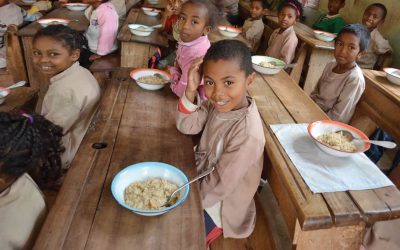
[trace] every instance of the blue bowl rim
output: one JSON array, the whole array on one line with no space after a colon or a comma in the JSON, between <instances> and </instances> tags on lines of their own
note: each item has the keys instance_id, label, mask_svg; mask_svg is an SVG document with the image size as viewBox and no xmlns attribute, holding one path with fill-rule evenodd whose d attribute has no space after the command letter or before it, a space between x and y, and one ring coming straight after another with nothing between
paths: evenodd
<instances>
[{"instance_id":1,"label":"blue bowl rim","mask_svg":"<svg viewBox=\"0 0 400 250\"><path fill-rule=\"evenodd\" d=\"M121 202L115 197L117 197L115 189L116 184L119 178L121 178L121 175L130 170L136 168L149 165L152 165L161 166L171 170L175 172L187 182L188 180L187 176L179 169L169 164L161 162L141 162L139 163L133 164L126 167L119 171L114 177L111 184L111 191L114 198L118 203L120 205L134 212L146 214L155 214L164 213L169 211L182 204L186 199L189 193L190 189L190 185L187 186L184 193L178 201L172 206L164 209L154 210L144 210L138 209L128 206L123 202Z\"/></svg>"}]
</instances>

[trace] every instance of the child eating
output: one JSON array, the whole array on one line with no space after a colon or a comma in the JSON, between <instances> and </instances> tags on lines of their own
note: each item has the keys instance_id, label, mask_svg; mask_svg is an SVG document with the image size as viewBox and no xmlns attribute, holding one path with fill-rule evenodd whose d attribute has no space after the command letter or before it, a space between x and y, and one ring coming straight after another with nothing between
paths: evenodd
<instances>
[{"instance_id":1,"label":"child eating","mask_svg":"<svg viewBox=\"0 0 400 250\"><path fill-rule=\"evenodd\" d=\"M312 28L314 29L321 30L332 33L338 33L346 24L344 20L340 15L339 13L340 9L344 7L345 5L345 0L329 0L328 3L328 14L321 15L317 22L315 22Z\"/></svg>"},{"instance_id":2,"label":"child eating","mask_svg":"<svg viewBox=\"0 0 400 250\"><path fill-rule=\"evenodd\" d=\"M310 96L331 119L343 122L348 123L352 117L356 106L365 88L365 80L362 72L360 68L356 63L356 59L362 56L367 47L369 40L369 32L363 25L357 24L352 24L344 27L339 33L336 39L334 54L336 60L327 64L318 82L316 87Z\"/></svg>"},{"instance_id":3,"label":"child eating","mask_svg":"<svg viewBox=\"0 0 400 250\"><path fill-rule=\"evenodd\" d=\"M264 28L264 24L262 20L263 12L264 9L267 8L267 4L265 0L254 0L252 1L251 2L251 7L250 11L251 17L246 20L243 26L243 34L245 38L249 41L252 47L252 53L256 53L257 49L258 49L261 38L263 34Z\"/></svg>"},{"instance_id":4,"label":"child eating","mask_svg":"<svg viewBox=\"0 0 400 250\"><path fill-rule=\"evenodd\" d=\"M250 97L246 96L246 91L255 78L251 61L251 53L245 44L235 40L222 40L212 45L203 59L197 59L192 65L189 71L188 84L185 92L179 101L177 116L177 129L185 134L196 134L203 132L200 141L195 150L196 164L198 173L215 166L214 172L200 180L200 190L205 218L208 245L223 233L224 237L241 238L248 237L253 231L255 224L255 204L253 198L258 186L263 166L263 155L265 142L262 123L255 101ZM200 104L199 89L203 77L205 94L208 100Z\"/></svg>"}]
</instances>

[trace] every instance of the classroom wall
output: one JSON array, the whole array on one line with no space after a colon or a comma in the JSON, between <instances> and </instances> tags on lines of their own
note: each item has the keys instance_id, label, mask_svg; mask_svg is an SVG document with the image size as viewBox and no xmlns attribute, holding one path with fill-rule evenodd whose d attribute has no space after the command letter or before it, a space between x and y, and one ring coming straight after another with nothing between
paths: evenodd
<instances>
[{"instance_id":1,"label":"classroom wall","mask_svg":"<svg viewBox=\"0 0 400 250\"><path fill-rule=\"evenodd\" d=\"M400 0L346 0L346 4L344 8L340 12L344 19L349 23L356 23L361 22L362 16L366 7L372 3L378 2L383 4L387 7L388 12L385 23L378 29L384 37L389 40L391 45L394 50L394 54L392 64L393 68L394 67L400 68L400 4ZM323 11L327 12L328 0L320 0L319 9Z\"/></svg>"}]
</instances>

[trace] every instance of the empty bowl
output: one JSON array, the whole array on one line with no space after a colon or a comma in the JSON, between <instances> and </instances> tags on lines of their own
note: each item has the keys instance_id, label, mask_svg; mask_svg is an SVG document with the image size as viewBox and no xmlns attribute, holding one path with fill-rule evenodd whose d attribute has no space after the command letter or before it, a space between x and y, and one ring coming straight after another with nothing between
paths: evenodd
<instances>
[{"instance_id":1,"label":"empty bowl","mask_svg":"<svg viewBox=\"0 0 400 250\"><path fill-rule=\"evenodd\" d=\"M142 7L143 12L147 15L150 16L157 16L161 11L157 9Z\"/></svg>"},{"instance_id":2,"label":"empty bowl","mask_svg":"<svg viewBox=\"0 0 400 250\"><path fill-rule=\"evenodd\" d=\"M164 87L171 79L171 75L167 72L161 70L155 69L141 68L143 69L138 69L131 71L130 76L131 78L135 80L138 85L142 88L148 90L158 90ZM166 81L162 83L152 83L142 82L139 78L147 76L153 76L156 74L162 75L162 76Z\"/></svg>"},{"instance_id":3,"label":"empty bowl","mask_svg":"<svg viewBox=\"0 0 400 250\"><path fill-rule=\"evenodd\" d=\"M347 124L342 123L337 121L329 120L320 120L322 121L317 121L309 124L307 129L309 134L312 138L318 147L323 151L331 155L339 157L348 157L360 153L364 152L370 148L370 143L359 140L355 140L350 142L355 146L356 150L352 152L336 149L328 144L323 143L317 139L320 136L331 132L335 132L343 130L350 132L353 136L355 138L368 140L368 137L361 131Z\"/></svg>"},{"instance_id":4,"label":"empty bowl","mask_svg":"<svg viewBox=\"0 0 400 250\"><path fill-rule=\"evenodd\" d=\"M322 41L329 42L333 41L336 37L338 35L331 33L327 32L318 30L314 30L314 36L318 39Z\"/></svg>"},{"instance_id":5,"label":"empty bowl","mask_svg":"<svg viewBox=\"0 0 400 250\"><path fill-rule=\"evenodd\" d=\"M4 103L5 100L8 95L9 95L10 91L10 90L0 87L0 104Z\"/></svg>"},{"instance_id":6,"label":"empty bowl","mask_svg":"<svg viewBox=\"0 0 400 250\"><path fill-rule=\"evenodd\" d=\"M218 26L218 30L220 33L222 35L226 37L233 38L237 36L241 33L241 30L237 28L230 26Z\"/></svg>"},{"instance_id":7,"label":"empty bowl","mask_svg":"<svg viewBox=\"0 0 400 250\"><path fill-rule=\"evenodd\" d=\"M49 25L54 25L58 24L67 25L69 24L70 20L58 18L46 18L44 19L40 19L36 21L43 27L47 27Z\"/></svg>"},{"instance_id":8,"label":"empty bowl","mask_svg":"<svg viewBox=\"0 0 400 250\"><path fill-rule=\"evenodd\" d=\"M129 24L128 26L132 34L139 36L144 36L142 37L149 36L154 29L148 26L140 24Z\"/></svg>"},{"instance_id":9,"label":"empty bowl","mask_svg":"<svg viewBox=\"0 0 400 250\"><path fill-rule=\"evenodd\" d=\"M131 184L135 182L139 182L157 178L165 180L174 184L179 187L188 181L187 176L179 169L169 164L158 162L142 162L127 167L121 170L113 179L111 186L111 191L114 198L120 205L129 210L140 215L149 216L157 216L166 213L183 204L187 197L190 189L189 185L180 191L179 199L170 207L166 207L156 210L143 210L128 206L125 202L124 197L124 190Z\"/></svg>"},{"instance_id":10,"label":"empty bowl","mask_svg":"<svg viewBox=\"0 0 400 250\"><path fill-rule=\"evenodd\" d=\"M265 74L267 74L271 75L279 73L281 69L285 68L286 64L285 62L276 58L271 57L267 56L252 56L252 61L253 69L260 73Z\"/></svg>"},{"instance_id":11,"label":"empty bowl","mask_svg":"<svg viewBox=\"0 0 400 250\"><path fill-rule=\"evenodd\" d=\"M391 68L386 68L382 69L386 72L386 77L389 81L393 83L393 84L400 85L400 71L399 69Z\"/></svg>"},{"instance_id":12,"label":"empty bowl","mask_svg":"<svg viewBox=\"0 0 400 250\"><path fill-rule=\"evenodd\" d=\"M88 4L82 3L67 3L63 5L68 9L72 11L81 11L85 10L88 6Z\"/></svg>"}]
</instances>

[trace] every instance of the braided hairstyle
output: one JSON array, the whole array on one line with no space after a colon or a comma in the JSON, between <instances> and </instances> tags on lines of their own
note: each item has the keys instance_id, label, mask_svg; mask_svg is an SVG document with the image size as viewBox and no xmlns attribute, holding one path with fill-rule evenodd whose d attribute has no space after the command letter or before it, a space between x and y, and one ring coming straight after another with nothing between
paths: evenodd
<instances>
[{"instance_id":1,"label":"braided hairstyle","mask_svg":"<svg viewBox=\"0 0 400 250\"><path fill-rule=\"evenodd\" d=\"M42 116L35 114L31 114L31 117L10 113L0 112L0 172L13 177L18 177L24 173L29 171L33 172L33 177L37 183L42 188L52 188L56 186L57 182L62 175L61 160L60 155L64 150L61 144L61 139L63 135L62 128L50 122Z\"/></svg>"},{"instance_id":2,"label":"braided hairstyle","mask_svg":"<svg viewBox=\"0 0 400 250\"><path fill-rule=\"evenodd\" d=\"M61 42L65 48L66 48L70 51L72 51L76 49L80 49L80 50L84 47L88 48L88 42L84 35L81 33L70 28L70 27L59 24L57 25L50 25L45 28L42 29L37 32L33 39L34 43L38 38L43 37L50 37L55 40Z\"/></svg>"}]
</instances>

